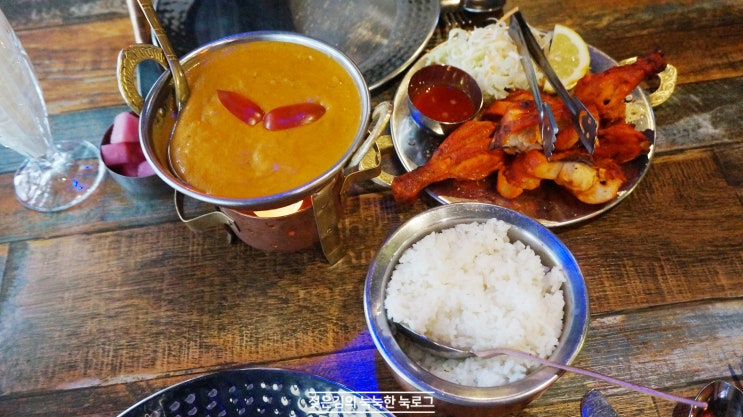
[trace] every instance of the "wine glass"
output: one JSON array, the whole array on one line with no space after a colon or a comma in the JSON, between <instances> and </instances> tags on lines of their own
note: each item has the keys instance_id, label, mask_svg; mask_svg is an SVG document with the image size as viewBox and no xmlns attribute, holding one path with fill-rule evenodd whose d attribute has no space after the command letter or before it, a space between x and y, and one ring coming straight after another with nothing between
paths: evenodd
<instances>
[{"instance_id":1,"label":"wine glass","mask_svg":"<svg viewBox=\"0 0 743 417\"><path fill-rule=\"evenodd\" d=\"M96 189L103 179L105 172L97 147L86 141L61 141L55 144L52 139L46 107L40 86L27 55L6 17L0 9L0 143L28 158L15 173L14 186L18 200L27 208L45 212L51 212L66 209L82 201Z\"/></svg>"}]
</instances>

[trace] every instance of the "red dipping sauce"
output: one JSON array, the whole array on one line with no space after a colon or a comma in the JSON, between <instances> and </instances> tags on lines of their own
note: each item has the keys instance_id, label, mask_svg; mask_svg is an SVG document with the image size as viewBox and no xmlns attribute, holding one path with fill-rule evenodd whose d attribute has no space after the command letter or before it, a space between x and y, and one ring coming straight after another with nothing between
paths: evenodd
<instances>
[{"instance_id":1,"label":"red dipping sauce","mask_svg":"<svg viewBox=\"0 0 743 417\"><path fill-rule=\"evenodd\" d=\"M412 98L411 96L411 101L416 108L427 117L436 121L449 123L462 121L468 119L477 111L477 107L470 96L455 86L440 84L434 84L422 90Z\"/></svg>"}]
</instances>

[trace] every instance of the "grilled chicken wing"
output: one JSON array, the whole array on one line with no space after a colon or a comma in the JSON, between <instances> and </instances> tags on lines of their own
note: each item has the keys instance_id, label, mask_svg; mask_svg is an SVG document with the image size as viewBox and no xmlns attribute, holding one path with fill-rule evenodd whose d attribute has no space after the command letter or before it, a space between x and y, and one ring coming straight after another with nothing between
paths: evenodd
<instances>
[{"instance_id":1,"label":"grilled chicken wing","mask_svg":"<svg viewBox=\"0 0 743 417\"><path fill-rule=\"evenodd\" d=\"M574 90L575 97L579 99L599 121L599 126L609 126L624 120L626 111L625 99L643 80L662 71L667 66L661 52L653 52L631 64L613 67L606 71L595 74L587 74L579 81ZM496 147L504 149L505 152L514 154L534 149L542 149L539 127L539 116L535 106L531 92L524 90L516 90L504 99L494 102L484 112L481 118L495 121L499 124L494 138ZM571 116L563 102L555 96L545 94L541 97L551 107L558 126L558 131L555 146L556 151L567 150L578 144L578 136L572 125Z\"/></svg>"},{"instance_id":2,"label":"grilled chicken wing","mask_svg":"<svg viewBox=\"0 0 743 417\"><path fill-rule=\"evenodd\" d=\"M526 187L519 189L520 185L529 183L518 183L511 181L507 175L501 176L501 172L515 171L520 172L526 177L531 177L536 181L551 180L566 189L579 200L585 203L592 204L602 203L616 197L620 187L626 180L619 164L608 158L596 160L583 151L555 153L549 161L540 150L531 150L518 156L499 173L497 184L498 191L506 198L514 198L506 195L504 191L520 195Z\"/></svg>"},{"instance_id":3,"label":"grilled chicken wing","mask_svg":"<svg viewBox=\"0 0 743 417\"><path fill-rule=\"evenodd\" d=\"M625 98L644 80L663 71L666 67L666 62L661 52L657 51L640 58L631 64L613 67L605 71L593 74L589 73L579 80L572 93L588 107L596 108L598 113L593 116L600 118L600 125L624 120L626 111Z\"/></svg>"},{"instance_id":4,"label":"grilled chicken wing","mask_svg":"<svg viewBox=\"0 0 743 417\"><path fill-rule=\"evenodd\" d=\"M392 184L393 195L397 201L411 202L427 185L447 179L480 180L498 170L496 186L498 193L507 198L514 198L528 190L538 187L543 180L550 180L565 188L581 201L590 204L600 204L615 198L621 186L626 180L621 165L649 151L649 143L646 136L632 125L625 122L626 110L625 98L645 79L662 71L666 65L661 52L638 58L635 63L612 68L602 73L586 75L575 87L574 93L599 120L598 143L593 155L589 155L580 145L569 114L563 102L554 96L544 95L543 99L551 105L559 129L553 158L548 161L542 152L538 115L530 92L522 90L512 92L507 98L494 102L484 111L479 120L466 123L445 139L428 162L415 170L397 177ZM490 149L491 137L495 139L496 149Z\"/></svg>"},{"instance_id":5,"label":"grilled chicken wing","mask_svg":"<svg viewBox=\"0 0 743 417\"><path fill-rule=\"evenodd\" d=\"M496 124L490 121L469 121L450 134L440 145L427 163L410 172L401 175L395 178L392 183L392 190L395 200L399 202L412 202L425 187L433 183L448 179L478 180L486 177L502 167L504 156L503 149L490 150L489 146Z\"/></svg>"}]
</instances>

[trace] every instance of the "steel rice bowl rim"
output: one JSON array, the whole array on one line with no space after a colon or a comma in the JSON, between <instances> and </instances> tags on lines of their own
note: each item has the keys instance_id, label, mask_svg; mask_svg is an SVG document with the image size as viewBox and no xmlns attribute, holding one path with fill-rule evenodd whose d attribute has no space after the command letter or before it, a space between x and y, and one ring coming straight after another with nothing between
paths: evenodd
<instances>
[{"instance_id":1,"label":"steel rice bowl rim","mask_svg":"<svg viewBox=\"0 0 743 417\"><path fill-rule=\"evenodd\" d=\"M497 218L511 225L508 235L511 239L518 239L528 245L542 258L542 262L548 266L561 265L566 278L563 290L565 300L563 330L557 346L550 359L565 364L572 363L582 348L588 328L589 310L587 290L583 276L575 259L566 246L548 229L536 221L513 210L485 203L462 202L434 207L417 215L406 222L390 235L380 248L367 273L364 291L364 312L369 332L380 354L396 376L417 389L445 402L462 406L485 407L512 407L520 404L524 406L535 399L554 383L565 372L557 369L541 366L518 381L497 387L477 387L461 385L439 378L409 358L397 342L387 317L384 302L387 283L402 253L408 248L427 234L460 224Z\"/></svg>"},{"instance_id":2,"label":"steel rice bowl rim","mask_svg":"<svg viewBox=\"0 0 743 417\"><path fill-rule=\"evenodd\" d=\"M357 65L344 53L326 42L304 34L282 31L255 31L228 36L214 41L197 48L180 59L183 69L187 70L199 64L201 57L215 50L234 45L259 41L269 41L291 43L305 46L322 53L331 58L343 68L352 79L359 96L361 117L353 139L344 153L333 165L316 177L297 187L266 196L246 198L232 198L209 194L191 186L176 176L171 170L167 161L167 154L159 156L154 143L159 138L154 138L152 132L156 122L166 116L160 113L166 112L169 101L174 102L174 93L171 74L169 70L160 75L146 95L140 116L139 133L144 155L160 178L174 190L197 200L214 205L236 209L263 210L280 207L303 199L322 188L342 172L343 168L365 137L371 116L371 97L366 81Z\"/></svg>"}]
</instances>

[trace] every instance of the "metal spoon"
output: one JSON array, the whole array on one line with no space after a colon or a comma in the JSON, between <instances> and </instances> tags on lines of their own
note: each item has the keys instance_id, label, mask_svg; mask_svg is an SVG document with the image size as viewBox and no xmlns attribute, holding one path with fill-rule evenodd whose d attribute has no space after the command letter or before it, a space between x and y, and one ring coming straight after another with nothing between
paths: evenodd
<instances>
[{"instance_id":1,"label":"metal spoon","mask_svg":"<svg viewBox=\"0 0 743 417\"><path fill-rule=\"evenodd\" d=\"M173 79L175 90L175 99L178 112L182 111L186 104L190 95L190 89L182 67L162 26L150 0L137 0L143 13L164 53ZM168 140L167 155L168 164L171 172L177 177L182 180L175 167L171 155L171 141L177 125L177 114L170 136Z\"/></svg>"},{"instance_id":2,"label":"metal spoon","mask_svg":"<svg viewBox=\"0 0 743 417\"><path fill-rule=\"evenodd\" d=\"M138 0L141 9L165 55L174 81L176 102L179 111L183 109L190 95L190 90L186 79L185 74L165 32L161 24L150 0Z\"/></svg>"},{"instance_id":3,"label":"metal spoon","mask_svg":"<svg viewBox=\"0 0 743 417\"><path fill-rule=\"evenodd\" d=\"M489 358L502 355L506 355L534 361L543 365L586 376L626 388L645 393L653 396L703 409L707 407L707 402L696 399L694 400L665 393L646 387L616 379L612 377L584 369L547 360L525 352L507 348L499 348L475 351L456 348L433 340L419 333L400 323L393 322L394 326L406 337L422 349L435 356L451 359L461 359L472 357Z\"/></svg>"},{"instance_id":4,"label":"metal spoon","mask_svg":"<svg viewBox=\"0 0 743 417\"><path fill-rule=\"evenodd\" d=\"M729 383L721 380L717 380L710 383L701 390L697 395L695 399L701 402L705 402L709 405L705 408L693 406L689 413L689 417L743 417L743 391Z\"/></svg>"}]
</instances>

